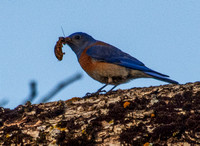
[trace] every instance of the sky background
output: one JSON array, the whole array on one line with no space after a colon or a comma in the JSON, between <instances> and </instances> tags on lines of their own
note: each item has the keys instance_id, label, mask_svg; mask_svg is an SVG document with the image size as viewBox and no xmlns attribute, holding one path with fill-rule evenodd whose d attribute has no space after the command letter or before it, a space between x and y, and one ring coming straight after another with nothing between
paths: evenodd
<instances>
[{"instance_id":1,"label":"sky background","mask_svg":"<svg viewBox=\"0 0 200 146\"><path fill-rule=\"evenodd\" d=\"M82 97L88 92L94 92L103 85L89 77L82 69L78 63L76 56L67 45L62 48L66 54L60 63L54 56L54 47L58 38L63 35L61 28L62 25L66 36L72 33L81 31L89 34L96 39L106 42L115 46L137 58L150 68L162 73L169 75L173 79L178 81L183 84L200 80L200 0L194 0L187 1L179 0L156 0L112 0L108 1L98 0L56 0L41 1L37 0L32 1L28 0L15 1L15 0L0 1L0 96L0 100L9 100L9 103L4 107L14 108L23 102L25 98L29 95L30 90L29 84L32 79L38 82L38 96L34 103L38 102L40 98L47 94L59 82L72 76L77 73L83 73L83 78L67 87L56 95L51 101L66 100L75 97ZM159 86L166 83L152 79L138 79L122 85L115 89L126 89L137 87ZM109 85L107 91L112 87Z\"/></svg>"}]
</instances>

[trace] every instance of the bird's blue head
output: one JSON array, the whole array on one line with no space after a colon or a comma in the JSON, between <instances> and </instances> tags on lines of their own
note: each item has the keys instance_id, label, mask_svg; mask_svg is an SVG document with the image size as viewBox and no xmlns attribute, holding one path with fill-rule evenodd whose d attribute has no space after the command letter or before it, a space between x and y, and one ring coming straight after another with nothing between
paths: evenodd
<instances>
[{"instance_id":1,"label":"bird's blue head","mask_svg":"<svg viewBox=\"0 0 200 146\"><path fill-rule=\"evenodd\" d=\"M75 33L74 33L65 38L65 39L67 43L75 53L77 56L79 58L84 49L95 42L97 41L94 38L87 34L82 32L77 32Z\"/></svg>"}]
</instances>

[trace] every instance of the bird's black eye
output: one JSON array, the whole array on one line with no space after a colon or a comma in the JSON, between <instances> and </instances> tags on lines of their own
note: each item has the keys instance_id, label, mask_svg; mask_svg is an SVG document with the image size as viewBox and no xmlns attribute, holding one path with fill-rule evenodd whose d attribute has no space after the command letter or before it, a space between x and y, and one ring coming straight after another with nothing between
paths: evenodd
<instances>
[{"instance_id":1,"label":"bird's black eye","mask_svg":"<svg viewBox=\"0 0 200 146\"><path fill-rule=\"evenodd\" d=\"M77 35L73 37L77 40L80 40L81 36L79 35Z\"/></svg>"}]
</instances>

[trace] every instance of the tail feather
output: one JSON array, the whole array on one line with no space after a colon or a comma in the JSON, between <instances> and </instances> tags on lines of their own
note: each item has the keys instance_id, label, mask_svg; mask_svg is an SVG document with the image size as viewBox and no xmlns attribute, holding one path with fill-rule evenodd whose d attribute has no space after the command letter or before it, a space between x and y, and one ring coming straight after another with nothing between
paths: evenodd
<instances>
[{"instance_id":1,"label":"tail feather","mask_svg":"<svg viewBox=\"0 0 200 146\"><path fill-rule=\"evenodd\" d=\"M163 76L154 72L144 72L147 74L158 80L159 80L170 83L175 84L180 84L176 81L172 80L165 76Z\"/></svg>"}]
</instances>

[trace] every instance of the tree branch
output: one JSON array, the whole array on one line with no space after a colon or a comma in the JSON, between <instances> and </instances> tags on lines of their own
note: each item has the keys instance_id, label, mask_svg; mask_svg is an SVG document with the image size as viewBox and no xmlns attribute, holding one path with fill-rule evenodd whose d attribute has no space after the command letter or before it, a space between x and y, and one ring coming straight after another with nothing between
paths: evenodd
<instances>
[{"instance_id":1,"label":"tree branch","mask_svg":"<svg viewBox=\"0 0 200 146\"><path fill-rule=\"evenodd\" d=\"M114 91L110 94L104 94L87 98L74 98L64 101L36 104L32 105L28 103L25 105L20 105L13 110L0 108L0 145L9 145L13 144L24 145L90 145L158 145L173 145L200 144L200 82L184 84L182 85L167 85L155 87L141 88L135 88L127 90L120 90ZM62 84L56 88L62 89L63 85Z\"/></svg>"}]
</instances>

